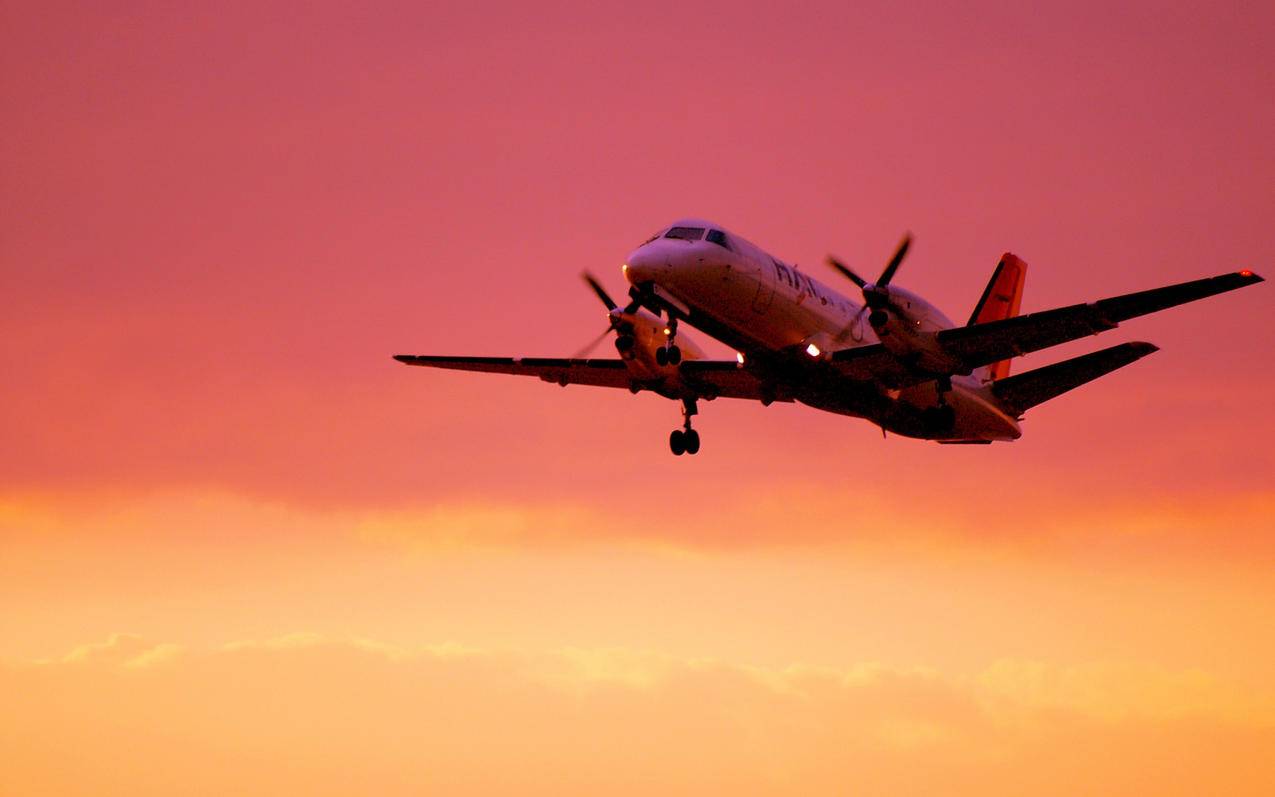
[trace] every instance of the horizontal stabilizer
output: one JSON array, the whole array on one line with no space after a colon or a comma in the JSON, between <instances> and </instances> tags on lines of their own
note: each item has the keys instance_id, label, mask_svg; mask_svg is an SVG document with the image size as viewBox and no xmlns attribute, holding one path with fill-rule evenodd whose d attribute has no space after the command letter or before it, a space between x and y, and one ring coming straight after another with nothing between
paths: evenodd
<instances>
[{"instance_id":1,"label":"horizontal stabilizer","mask_svg":"<svg viewBox=\"0 0 1275 797\"><path fill-rule=\"evenodd\" d=\"M1009 412L1019 414L1035 406L1131 363L1158 350L1153 344L1142 342L1129 342L1030 371L992 383L991 389L1000 404Z\"/></svg>"}]
</instances>

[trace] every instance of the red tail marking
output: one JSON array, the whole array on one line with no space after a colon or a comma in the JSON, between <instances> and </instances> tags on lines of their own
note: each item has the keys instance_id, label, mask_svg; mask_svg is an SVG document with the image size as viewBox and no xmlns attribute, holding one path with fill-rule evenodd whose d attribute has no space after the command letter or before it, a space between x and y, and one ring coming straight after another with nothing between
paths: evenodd
<instances>
[{"instance_id":1,"label":"red tail marking","mask_svg":"<svg viewBox=\"0 0 1275 797\"><path fill-rule=\"evenodd\" d=\"M1016 256L1008 252L1003 255L970 319L969 324L978 324L1010 318L1018 315L1025 283L1026 263ZM988 365L989 375L992 379L1002 379L1008 375L1011 361L1007 359Z\"/></svg>"}]
</instances>

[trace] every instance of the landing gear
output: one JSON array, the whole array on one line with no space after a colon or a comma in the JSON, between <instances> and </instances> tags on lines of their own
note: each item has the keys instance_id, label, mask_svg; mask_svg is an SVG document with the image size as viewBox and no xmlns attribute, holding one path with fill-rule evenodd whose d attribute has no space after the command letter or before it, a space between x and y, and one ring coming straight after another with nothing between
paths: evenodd
<instances>
[{"instance_id":1,"label":"landing gear","mask_svg":"<svg viewBox=\"0 0 1275 797\"><path fill-rule=\"evenodd\" d=\"M632 359L634 355L634 350L635 340L632 335L622 334L615 339L615 347L623 359Z\"/></svg>"},{"instance_id":2,"label":"landing gear","mask_svg":"<svg viewBox=\"0 0 1275 797\"><path fill-rule=\"evenodd\" d=\"M945 432L953 428L955 420L955 412L951 406L944 404L939 406L926 408L922 413L922 419L927 432L934 434Z\"/></svg>"},{"instance_id":3,"label":"landing gear","mask_svg":"<svg viewBox=\"0 0 1275 797\"><path fill-rule=\"evenodd\" d=\"M946 394L952 390L951 376L943 376L936 379L936 388L937 406L928 408L923 411L923 421L927 430L932 434L944 432L953 428L955 421L955 410L947 403Z\"/></svg>"},{"instance_id":4,"label":"landing gear","mask_svg":"<svg viewBox=\"0 0 1275 797\"><path fill-rule=\"evenodd\" d=\"M939 405L942 406L946 405L946 394L952 390L951 376L941 376L936 381L936 391Z\"/></svg>"},{"instance_id":5,"label":"landing gear","mask_svg":"<svg viewBox=\"0 0 1275 797\"><path fill-rule=\"evenodd\" d=\"M677 330L677 318L671 315L667 327L667 339L665 345L655 351L656 363L662 367L669 365L675 366L679 364L682 358L680 350L675 341Z\"/></svg>"},{"instance_id":6,"label":"landing gear","mask_svg":"<svg viewBox=\"0 0 1275 797\"><path fill-rule=\"evenodd\" d=\"M675 456L680 456L684 453L691 455L697 454L700 449L700 438L697 432L691 427L691 417L698 413L696 398L683 399L683 415L684 421L683 428L673 430L670 434L669 441L670 449Z\"/></svg>"}]
</instances>

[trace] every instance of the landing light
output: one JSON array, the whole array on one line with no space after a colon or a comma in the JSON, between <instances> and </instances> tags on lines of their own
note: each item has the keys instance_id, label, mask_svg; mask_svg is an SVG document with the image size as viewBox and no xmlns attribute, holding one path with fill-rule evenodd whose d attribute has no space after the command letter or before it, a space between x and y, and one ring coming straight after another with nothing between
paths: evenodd
<instances>
[{"instance_id":1,"label":"landing light","mask_svg":"<svg viewBox=\"0 0 1275 797\"><path fill-rule=\"evenodd\" d=\"M806 352L812 357L817 357L821 354L821 350L813 343L810 343L806 349Z\"/></svg>"},{"instance_id":2,"label":"landing light","mask_svg":"<svg viewBox=\"0 0 1275 797\"><path fill-rule=\"evenodd\" d=\"M627 263L623 263L625 264L622 264L622 273L627 273L629 266Z\"/></svg>"},{"instance_id":3,"label":"landing light","mask_svg":"<svg viewBox=\"0 0 1275 797\"><path fill-rule=\"evenodd\" d=\"M663 330L663 334L668 337L671 333L671 332L670 328L666 327Z\"/></svg>"},{"instance_id":4,"label":"landing light","mask_svg":"<svg viewBox=\"0 0 1275 797\"><path fill-rule=\"evenodd\" d=\"M744 354L741 352L737 352L736 356L737 362L741 365L743 365L745 361Z\"/></svg>"}]
</instances>

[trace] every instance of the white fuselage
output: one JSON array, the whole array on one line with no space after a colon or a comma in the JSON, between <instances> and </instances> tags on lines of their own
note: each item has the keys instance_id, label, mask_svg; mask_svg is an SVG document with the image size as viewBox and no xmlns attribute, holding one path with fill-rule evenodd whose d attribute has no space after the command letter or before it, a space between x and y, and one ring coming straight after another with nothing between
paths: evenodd
<instances>
[{"instance_id":1,"label":"white fuselage","mask_svg":"<svg viewBox=\"0 0 1275 797\"><path fill-rule=\"evenodd\" d=\"M721 231L717 241L656 237L631 252L624 267L626 279L637 289L650 292L675 315L755 360L765 362L769 355L801 353L815 362L834 351L881 342L905 366L919 373L940 372L949 363L934 340L936 332L955 326L947 317L922 298L900 288L889 286L891 311L888 323L873 329L865 307L717 225L697 220L682 220L672 226ZM908 436L933 437L920 422L921 413L939 403L936 381L926 381L898 391L865 384L862 390L813 391L794 397L801 402L829 411L869 418L885 428ZM970 441L1010 440L1021 436L1016 420L999 408L986 387L982 368L970 374L953 376L945 400L955 413L955 423L940 439Z\"/></svg>"}]
</instances>

